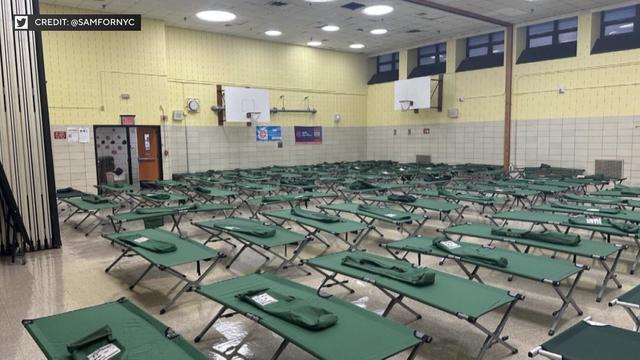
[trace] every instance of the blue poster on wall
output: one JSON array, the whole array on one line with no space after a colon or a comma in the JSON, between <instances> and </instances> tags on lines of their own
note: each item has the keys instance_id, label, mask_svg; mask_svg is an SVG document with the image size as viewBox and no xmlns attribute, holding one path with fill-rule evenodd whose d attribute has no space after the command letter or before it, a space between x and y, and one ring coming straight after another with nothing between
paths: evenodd
<instances>
[{"instance_id":1,"label":"blue poster on wall","mask_svg":"<svg viewBox=\"0 0 640 360\"><path fill-rule=\"evenodd\" d=\"M322 144L322 127L318 126L310 127L306 127L296 126L294 127L295 135L295 144Z\"/></svg>"},{"instance_id":2,"label":"blue poster on wall","mask_svg":"<svg viewBox=\"0 0 640 360\"><path fill-rule=\"evenodd\" d=\"M280 126L256 126L256 141L278 141L282 140L282 131Z\"/></svg>"}]
</instances>

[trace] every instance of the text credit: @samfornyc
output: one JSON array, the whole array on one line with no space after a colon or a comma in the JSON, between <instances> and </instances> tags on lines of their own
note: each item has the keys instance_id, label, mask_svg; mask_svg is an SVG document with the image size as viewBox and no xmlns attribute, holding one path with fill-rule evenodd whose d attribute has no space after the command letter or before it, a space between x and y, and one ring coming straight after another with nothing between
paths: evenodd
<instances>
[{"instance_id":1,"label":"text credit: @samfornyc","mask_svg":"<svg viewBox=\"0 0 640 360\"><path fill-rule=\"evenodd\" d=\"M141 15L117 15L111 14L97 15L93 14L81 15L76 14L70 15L57 14L53 15L14 15L14 30L19 31L141 31Z\"/></svg>"}]
</instances>

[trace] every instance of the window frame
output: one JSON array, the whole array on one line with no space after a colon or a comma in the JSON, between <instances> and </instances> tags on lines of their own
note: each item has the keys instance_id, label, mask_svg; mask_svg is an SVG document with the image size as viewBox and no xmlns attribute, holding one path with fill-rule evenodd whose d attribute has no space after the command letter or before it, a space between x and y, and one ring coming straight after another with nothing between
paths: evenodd
<instances>
[{"instance_id":1,"label":"window frame","mask_svg":"<svg viewBox=\"0 0 640 360\"><path fill-rule=\"evenodd\" d=\"M502 45L503 49L500 54L504 54L505 36L504 31L498 31L492 33L484 34L468 37L466 39L466 59L477 58L484 56L489 56L498 54L499 53L494 53L494 48L498 46ZM484 43L474 45L470 45L470 40L482 36L488 36L488 41ZM483 48L486 47L488 52L484 55L472 56L474 57L469 56L471 50L476 49ZM498 34L502 34L502 40L495 40L495 38Z\"/></svg>"},{"instance_id":2,"label":"window frame","mask_svg":"<svg viewBox=\"0 0 640 360\"><path fill-rule=\"evenodd\" d=\"M640 5L631 5L602 11L600 16L600 39L609 38L621 35L625 35L634 34L640 33ZM605 21L605 17L606 13L613 11L621 10L627 8L635 8L636 15L629 18L613 20ZM624 24L630 21L634 23L633 31L627 33L606 35L605 31L606 27L613 25Z\"/></svg>"},{"instance_id":3,"label":"window frame","mask_svg":"<svg viewBox=\"0 0 640 360\"><path fill-rule=\"evenodd\" d=\"M389 72L398 71L399 69L399 52L392 52L394 53L389 53L381 55L376 56L376 73L385 73ZM392 60L388 61L381 62L380 60L381 56L385 56L387 55L392 55ZM391 70L384 71L380 71L380 66L391 65Z\"/></svg>"},{"instance_id":4,"label":"window frame","mask_svg":"<svg viewBox=\"0 0 640 360\"><path fill-rule=\"evenodd\" d=\"M527 26L526 31L526 49L530 49L541 48L548 46L555 46L577 42L578 28L578 17L570 17L566 18L547 22L535 24ZM552 23L552 30L543 33L531 34L531 27ZM551 36L552 40L550 44L531 47L531 41L535 39L545 38ZM573 33L574 31L576 34L576 41L560 42L560 36L569 33ZM576 19L576 24L574 28L560 29L560 22Z\"/></svg>"},{"instance_id":5,"label":"window frame","mask_svg":"<svg viewBox=\"0 0 640 360\"><path fill-rule=\"evenodd\" d=\"M439 64L446 63L447 59L447 43L445 42L429 45L417 48L416 55L417 53L417 66L430 66ZM422 64L421 60L425 58L429 58L431 57L435 57L435 62L428 64ZM432 52L421 54L421 51L432 46L435 50ZM444 61L440 60L441 56L444 56Z\"/></svg>"}]
</instances>

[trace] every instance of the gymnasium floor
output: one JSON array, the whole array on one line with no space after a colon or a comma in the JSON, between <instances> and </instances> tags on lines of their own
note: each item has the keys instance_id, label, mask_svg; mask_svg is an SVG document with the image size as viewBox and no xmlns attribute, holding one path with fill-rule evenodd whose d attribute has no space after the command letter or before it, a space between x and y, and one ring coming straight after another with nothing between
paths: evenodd
<instances>
[{"instance_id":1,"label":"gymnasium floor","mask_svg":"<svg viewBox=\"0 0 640 360\"><path fill-rule=\"evenodd\" d=\"M219 309L219 305L192 293L184 295L167 314L160 316L158 312L165 301L168 290L174 285L176 279L154 270L132 293L127 287L146 267L146 263L135 258L124 261L107 274L103 270L120 253L118 249L96 235L87 238L67 224L62 228L63 249L29 254L26 269L20 266L0 266L0 283L2 287L0 298L0 359L42 359L43 355L20 324L24 316L32 318L49 315L115 300L123 296L129 298L191 341ZM501 288L516 290L526 295L526 299L517 305L503 333L510 336L510 342L521 351L513 356L503 347L495 346L488 352L487 359L525 359L527 351L548 339L547 332L552 313L561 303L549 286L519 278L509 283L504 274L480 270L485 282ZM419 304L412 304L424 317L418 321L400 308L394 308L389 318L433 336L434 341L421 349L417 359L473 359L485 337L466 322ZM636 280L628 274L632 251L625 252L618 268L619 278L623 284L623 289L609 288L602 303L596 303L594 289L605 273L598 266L585 273L575 293L575 298L586 314L580 317L571 309L567 310L558 330L562 331L586 316L625 328L631 328L631 321L621 308L609 308L606 302L628 290ZM242 344L241 353L249 359L263 359L271 356L281 341L278 337L241 317L233 317L218 322L197 347L213 359L217 358L209 349L223 350ZM387 298L367 284L350 281L356 292L350 296L340 289L332 289L333 294L374 311L381 312L386 304ZM208 283L254 272L262 259L253 253L245 252L229 271L218 265L215 270L204 282ZM321 281L320 275L304 276L297 271L290 269L280 274L315 288ZM312 359L305 353L290 345L280 359ZM364 242L364 248L375 253L385 253L377 245L382 239L374 234ZM319 256L326 248L316 242L306 248L301 258ZM494 313L480 319L491 328L500 320L501 313ZM430 220L423 235L434 234L436 227L445 227L438 220ZM202 241L206 235L192 226L184 226L185 232ZM395 228L379 227L388 239L401 239ZM450 262L443 265L447 272L461 274L456 265ZM439 268L435 258L423 257L423 264ZM219 242L214 247L229 253L232 247ZM341 243L335 242L328 252L345 249ZM194 269L190 267L183 269L192 275ZM393 358L404 359L408 353ZM46 303L32 299L49 299ZM479 217L468 221L481 222ZM345 359L354 358L345 354Z\"/></svg>"}]
</instances>

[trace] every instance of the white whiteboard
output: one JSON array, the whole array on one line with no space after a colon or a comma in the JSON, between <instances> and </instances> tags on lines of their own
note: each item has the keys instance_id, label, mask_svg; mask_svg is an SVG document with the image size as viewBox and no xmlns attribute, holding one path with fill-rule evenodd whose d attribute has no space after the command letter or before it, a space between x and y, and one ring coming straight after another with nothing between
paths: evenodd
<instances>
[{"instance_id":1,"label":"white whiteboard","mask_svg":"<svg viewBox=\"0 0 640 360\"><path fill-rule=\"evenodd\" d=\"M431 77L427 76L412 79L395 81L395 93L394 108L397 112L402 110L400 101L408 100L413 101L413 105L410 109L427 109L431 107Z\"/></svg>"},{"instance_id":2,"label":"white whiteboard","mask_svg":"<svg viewBox=\"0 0 640 360\"><path fill-rule=\"evenodd\" d=\"M237 87L223 87L225 99L225 107L226 121L233 122L246 122L251 120L247 118L247 113L254 112L260 112L257 122L270 122L270 116L269 91L264 89L247 88Z\"/></svg>"}]
</instances>

